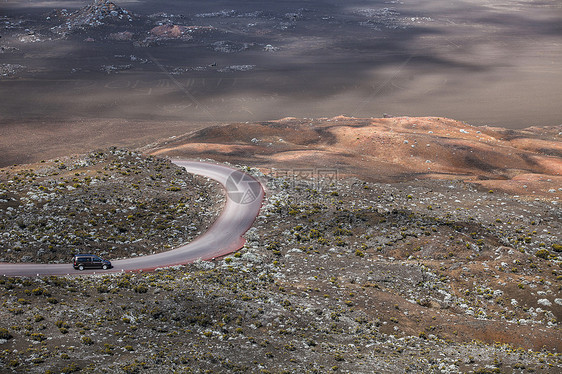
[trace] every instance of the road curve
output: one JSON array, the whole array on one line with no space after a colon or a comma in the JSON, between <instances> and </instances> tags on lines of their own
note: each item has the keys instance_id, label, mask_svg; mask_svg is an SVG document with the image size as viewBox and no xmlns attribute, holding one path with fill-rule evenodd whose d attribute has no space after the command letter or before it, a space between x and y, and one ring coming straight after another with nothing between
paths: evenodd
<instances>
[{"instance_id":1,"label":"road curve","mask_svg":"<svg viewBox=\"0 0 562 374\"><path fill-rule=\"evenodd\" d=\"M112 261L113 268L106 270L99 269L79 271L74 269L71 263L63 264L28 264L0 263L0 275L9 276L77 275L82 274L141 271L148 271L164 267L191 263L198 259L208 260L229 254L241 248L246 241L242 236L252 225L260 210L264 195L263 187L256 179L241 171L222 165L193 161L176 160L172 162L192 173L211 178L222 184L226 191L227 197L226 203L221 214L208 230L193 241L172 250L156 254Z\"/></svg>"}]
</instances>

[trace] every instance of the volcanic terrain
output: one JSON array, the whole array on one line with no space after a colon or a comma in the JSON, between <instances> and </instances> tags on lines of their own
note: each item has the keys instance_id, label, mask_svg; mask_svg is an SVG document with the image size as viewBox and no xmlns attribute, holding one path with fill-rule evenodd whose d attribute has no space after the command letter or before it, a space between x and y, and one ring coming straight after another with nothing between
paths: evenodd
<instances>
[{"instance_id":1,"label":"volcanic terrain","mask_svg":"<svg viewBox=\"0 0 562 374\"><path fill-rule=\"evenodd\" d=\"M153 148L145 148L147 152L158 156L211 158L221 161L238 162L262 168L265 172L277 169L285 170L330 169L343 177L352 175L367 181L410 181L416 179L445 179L466 181L491 189L501 189L512 193L536 197L545 196L558 200L562 195L562 126L552 127L534 127L518 130L493 127L475 127L468 124L446 118L408 117L359 119L339 116L334 118L308 119L287 118L277 121L254 123L238 123L222 126L210 127L165 141Z\"/></svg>"},{"instance_id":2,"label":"volcanic terrain","mask_svg":"<svg viewBox=\"0 0 562 374\"><path fill-rule=\"evenodd\" d=\"M79 245L102 248L107 259L119 258L134 250L137 256L181 241L209 223L210 215L189 226L200 208L216 213L215 186L191 180L162 157L208 158L234 163L261 180L266 189L266 200L243 249L225 258L145 273L72 277L18 278L0 277L0 289L4 302L0 309L0 367L7 372L193 372L312 373L433 372L499 373L560 371L562 298L559 128L531 128L519 131L472 126L443 118L406 118L360 119L339 117L328 119L286 119L264 123L240 123L208 128L148 145L138 153L114 148L36 164L6 167L1 172L3 245L11 261L68 261L69 251ZM63 221L73 234L60 236L49 223ZM105 207L115 206L115 218L102 213ZM104 362L103 368L92 364L92 358ZM94 202L102 196L105 205Z\"/></svg>"}]
</instances>

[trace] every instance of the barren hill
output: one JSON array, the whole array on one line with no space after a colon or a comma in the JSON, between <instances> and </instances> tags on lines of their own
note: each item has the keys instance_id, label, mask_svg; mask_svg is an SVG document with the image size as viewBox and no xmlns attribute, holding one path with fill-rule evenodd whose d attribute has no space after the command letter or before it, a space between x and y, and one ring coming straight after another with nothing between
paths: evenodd
<instances>
[{"instance_id":1,"label":"barren hill","mask_svg":"<svg viewBox=\"0 0 562 374\"><path fill-rule=\"evenodd\" d=\"M150 152L156 155L191 157L210 157L222 161L239 162L265 168L336 168L341 175L354 175L370 181L396 181L418 179L457 179L473 182L488 188L499 188L513 193L537 196L561 197L562 193L558 188L562 183L562 126L543 128L535 127L522 130L511 130L493 127L475 127L452 119L427 117L417 118L409 117L365 119L336 117L334 118L308 119L287 118L276 121L257 123L239 123L207 128L164 142Z\"/></svg>"}]
</instances>

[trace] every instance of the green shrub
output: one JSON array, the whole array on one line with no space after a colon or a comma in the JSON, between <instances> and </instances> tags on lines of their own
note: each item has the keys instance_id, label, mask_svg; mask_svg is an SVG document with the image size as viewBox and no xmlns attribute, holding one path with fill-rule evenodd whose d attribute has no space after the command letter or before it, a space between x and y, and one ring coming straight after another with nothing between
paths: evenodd
<instances>
[{"instance_id":1,"label":"green shrub","mask_svg":"<svg viewBox=\"0 0 562 374\"><path fill-rule=\"evenodd\" d=\"M120 288L128 289L131 288L131 284L129 280L125 278L126 279L122 279L117 282L117 286Z\"/></svg>"},{"instance_id":2,"label":"green shrub","mask_svg":"<svg viewBox=\"0 0 562 374\"><path fill-rule=\"evenodd\" d=\"M141 284L134 287L134 291L137 293L146 293L148 290L147 286Z\"/></svg>"},{"instance_id":3,"label":"green shrub","mask_svg":"<svg viewBox=\"0 0 562 374\"><path fill-rule=\"evenodd\" d=\"M106 343L105 345L104 343L104 348L100 351L101 353L109 355L113 355L114 354L113 350L114 346Z\"/></svg>"},{"instance_id":4,"label":"green shrub","mask_svg":"<svg viewBox=\"0 0 562 374\"><path fill-rule=\"evenodd\" d=\"M0 339L4 339L7 340L12 338L12 336L7 329L3 328L0 328Z\"/></svg>"},{"instance_id":5,"label":"green shrub","mask_svg":"<svg viewBox=\"0 0 562 374\"><path fill-rule=\"evenodd\" d=\"M43 341L47 338L41 333L34 333L30 336L32 340L39 341Z\"/></svg>"},{"instance_id":6,"label":"green shrub","mask_svg":"<svg viewBox=\"0 0 562 374\"><path fill-rule=\"evenodd\" d=\"M550 252L548 250L544 249L539 249L535 254L535 256L548 260L550 256Z\"/></svg>"},{"instance_id":7,"label":"green shrub","mask_svg":"<svg viewBox=\"0 0 562 374\"><path fill-rule=\"evenodd\" d=\"M60 328L63 327L67 328L68 326L69 325L65 322L61 320L57 320L55 323L56 326Z\"/></svg>"},{"instance_id":8,"label":"green shrub","mask_svg":"<svg viewBox=\"0 0 562 374\"><path fill-rule=\"evenodd\" d=\"M109 291L109 287L105 285L98 285L96 288L99 294L100 293L108 293Z\"/></svg>"},{"instance_id":9,"label":"green shrub","mask_svg":"<svg viewBox=\"0 0 562 374\"><path fill-rule=\"evenodd\" d=\"M73 363L71 363L62 369L61 372L67 374L80 371L81 369L77 364Z\"/></svg>"},{"instance_id":10,"label":"green shrub","mask_svg":"<svg viewBox=\"0 0 562 374\"><path fill-rule=\"evenodd\" d=\"M498 368L480 368L476 370L475 373L480 374L488 374L501 373L501 370Z\"/></svg>"}]
</instances>

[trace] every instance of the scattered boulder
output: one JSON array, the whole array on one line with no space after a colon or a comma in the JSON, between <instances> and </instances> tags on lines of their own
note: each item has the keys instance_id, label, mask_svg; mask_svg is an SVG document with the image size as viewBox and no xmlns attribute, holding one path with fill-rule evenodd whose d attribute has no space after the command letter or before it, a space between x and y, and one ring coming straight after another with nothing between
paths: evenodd
<instances>
[{"instance_id":1,"label":"scattered boulder","mask_svg":"<svg viewBox=\"0 0 562 374\"><path fill-rule=\"evenodd\" d=\"M123 32L112 33L109 35L109 39L117 41L131 41L134 35L132 32L127 31L123 31Z\"/></svg>"},{"instance_id":2,"label":"scattered boulder","mask_svg":"<svg viewBox=\"0 0 562 374\"><path fill-rule=\"evenodd\" d=\"M166 24L168 25L163 25L155 27L149 31L154 36L161 38L178 39L192 39L192 36L188 35L189 27L185 26Z\"/></svg>"}]
</instances>

